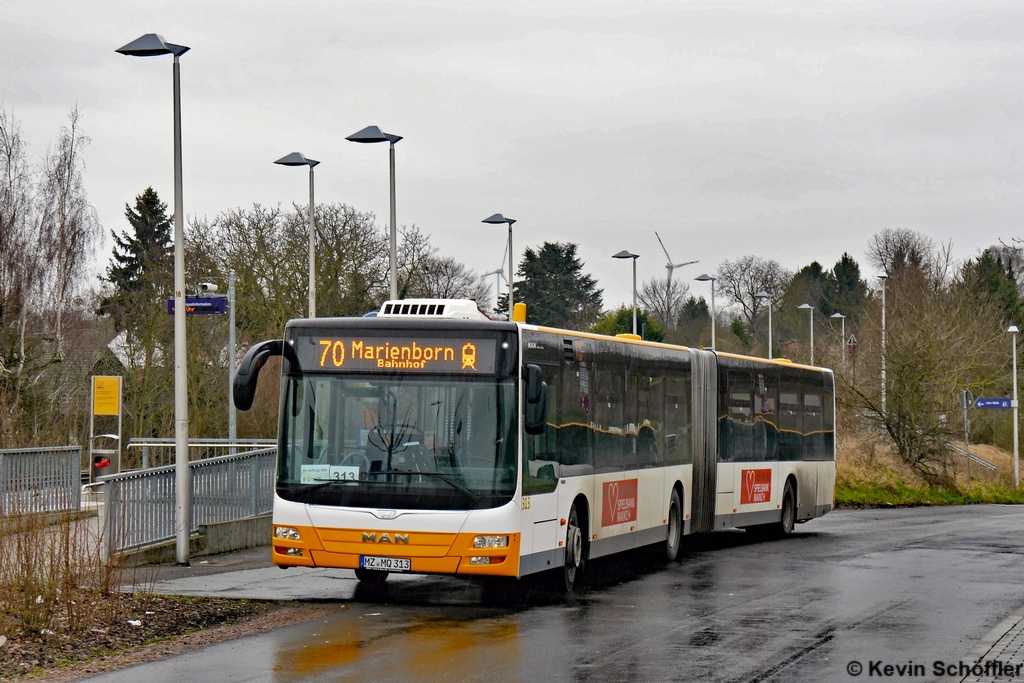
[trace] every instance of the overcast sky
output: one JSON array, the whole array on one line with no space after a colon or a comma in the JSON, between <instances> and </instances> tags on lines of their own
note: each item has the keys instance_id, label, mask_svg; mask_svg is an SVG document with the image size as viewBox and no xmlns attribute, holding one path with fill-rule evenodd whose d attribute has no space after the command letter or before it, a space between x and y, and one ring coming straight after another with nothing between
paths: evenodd
<instances>
[{"instance_id":1,"label":"overcast sky","mask_svg":"<svg viewBox=\"0 0 1024 683\"><path fill-rule=\"evenodd\" d=\"M545 241L575 241L611 306L629 299L629 265L609 258L622 248L638 252L641 278L664 274L665 258L653 233L658 230L675 261L701 260L675 273L689 280L726 260L755 252L795 270L815 259L830 268L845 250L863 263L868 238L883 227L910 227L953 246L960 259L1001 240L1021 237L1024 98L1024 6L1019 2L712 2L564 1L308 2L152 2L4 0L0 23L0 107L17 117L38 158L77 102L92 143L86 151L88 192L107 233L125 229L124 205L150 184L172 205L171 58L126 58L113 51L146 32L192 48L182 59L184 195L186 216L213 216L231 207L306 201L305 172L271 163L292 150L317 159L317 201L346 203L388 220L387 146L348 143L343 138L371 123L406 138L397 145L399 223L420 225L440 248L481 273L500 266L506 232L479 221L496 211L515 218L516 253ZM705 284L693 282L692 293L707 295ZM105 265L111 244L108 237L99 258Z\"/></svg>"}]
</instances>

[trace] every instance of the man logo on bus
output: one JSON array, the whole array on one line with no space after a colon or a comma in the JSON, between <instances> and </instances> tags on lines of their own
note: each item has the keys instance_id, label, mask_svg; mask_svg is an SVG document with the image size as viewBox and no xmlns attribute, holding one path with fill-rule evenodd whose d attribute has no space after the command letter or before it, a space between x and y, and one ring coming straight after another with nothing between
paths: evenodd
<instances>
[{"instance_id":1,"label":"man logo on bus","mask_svg":"<svg viewBox=\"0 0 1024 683\"><path fill-rule=\"evenodd\" d=\"M462 348L462 356L461 369L471 368L472 370L476 371L476 348L474 344L467 342Z\"/></svg>"}]
</instances>

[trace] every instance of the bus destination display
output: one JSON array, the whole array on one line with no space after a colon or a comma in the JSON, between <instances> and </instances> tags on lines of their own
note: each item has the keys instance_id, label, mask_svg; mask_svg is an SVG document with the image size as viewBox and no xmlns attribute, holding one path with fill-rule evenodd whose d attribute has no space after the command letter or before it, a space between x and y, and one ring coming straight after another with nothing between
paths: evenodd
<instances>
[{"instance_id":1,"label":"bus destination display","mask_svg":"<svg viewBox=\"0 0 1024 683\"><path fill-rule=\"evenodd\" d=\"M475 374L489 374L495 371L496 343L495 339L485 339L374 337L326 337L312 336L299 340L297 352L303 369L344 372L394 372L399 371Z\"/></svg>"}]
</instances>

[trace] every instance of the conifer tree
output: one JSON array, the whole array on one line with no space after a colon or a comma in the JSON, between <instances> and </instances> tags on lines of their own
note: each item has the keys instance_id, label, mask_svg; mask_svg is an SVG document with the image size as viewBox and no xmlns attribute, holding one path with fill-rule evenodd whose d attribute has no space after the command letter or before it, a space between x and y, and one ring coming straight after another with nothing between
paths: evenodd
<instances>
[{"instance_id":1,"label":"conifer tree","mask_svg":"<svg viewBox=\"0 0 1024 683\"><path fill-rule=\"evenodd\" d=\"M137 196L134 209L126 204L125 215L132 228L131 234L126 230L119 235L112 233L115 243L111 265L108 269L107 278L115 287L118 295L147 291L153 294L169 271L171 259L173 221L166 214L167 205L162 202L153 188L149 186L144 192Z\"/></svg>"}]
</instances>

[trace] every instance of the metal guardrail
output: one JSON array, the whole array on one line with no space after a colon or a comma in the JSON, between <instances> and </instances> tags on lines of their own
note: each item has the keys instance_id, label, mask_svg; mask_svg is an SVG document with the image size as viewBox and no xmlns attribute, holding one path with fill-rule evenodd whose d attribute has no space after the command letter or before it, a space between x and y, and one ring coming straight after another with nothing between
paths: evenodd
<instances>
[{"instance_id":1,"label":"metal guardrail","mask_svg":"<svg viewBox=\"0 0 1024 683\"><path fill-rule=\"evenodd\" d=\"M81 497L79 482L81 466L81 446L49 447L0 450L0 516L23 514L62 512L74 512L79 509Z\"/></svg>"},{"instance_id":2,"label":"metal guardrail","mask_svg":"<svg viewBox=\"0 0 1024 683\"><path fill-rule=\"evenodd\" d=\"M277 448L269 448L189 462L191 487L190 532L203 525L240 519L270 513L272 509ZM107 553L111 554L175 538L175 470L174 465L143 470L139 470L103 477L105 510L103 537Z\"/></svg>"},{"instance_id":3,"label":"metal guardrail","mask_svg":"<svg viewBox=\"0 0 1024 683\"><path fill-rule=\"evenodd\" d=\"M997 469L997 465L994 463L964 449L964 448L952 443L947 442L946 445L948 449L968 459L973 462L993 471Z\"/></svg>"},{"instance_id":4,"label":"metal guardrail","mask_svg":"<svg viewBox=\"0 0 1024 683\"><path fill-rule=\"evenodd\" d=\"M174 464L176 443L173 437L130 438L122 467L123 470L141 468L146 469ZM189 460L193 461L249 451L254 449L275 447L277 443L276 439L236 439L211 438L207 439L189 439Z\"/></svg>"}]
</instances>

